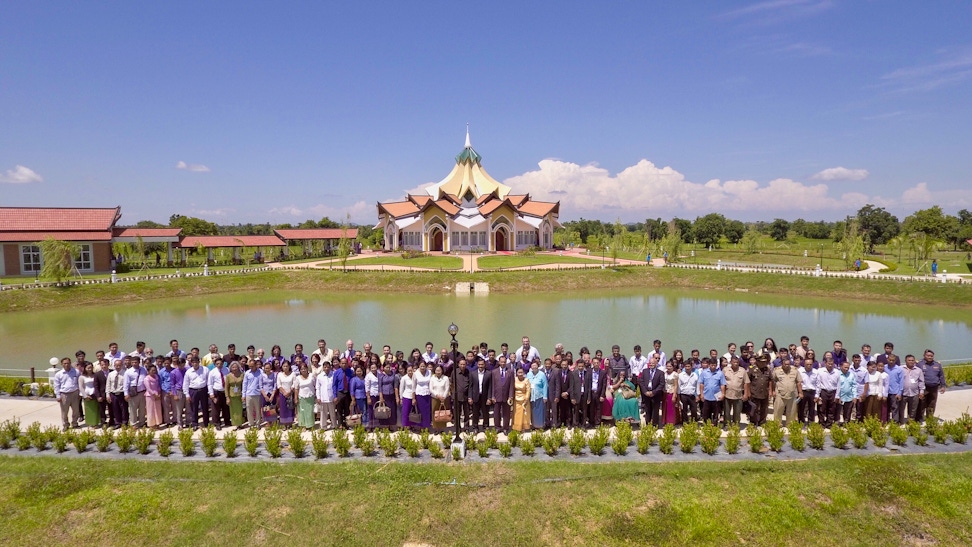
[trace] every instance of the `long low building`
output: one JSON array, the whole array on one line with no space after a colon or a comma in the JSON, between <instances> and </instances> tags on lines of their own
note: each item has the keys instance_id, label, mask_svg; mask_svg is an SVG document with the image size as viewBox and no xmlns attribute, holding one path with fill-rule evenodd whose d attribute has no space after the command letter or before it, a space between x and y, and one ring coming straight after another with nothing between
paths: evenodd
<instances>
[{"instance_id":1,"label":"long low building","mask_svg":"<svg viewBox=\"0 0 972 547\"><path fill-rule=\"evenodd\" d=\"M75 243L79 252L75 259L75 266L79 273L109 272L112 268L112 243L114 226L121 216L121 206L113 208L48 208L0 207L0 273L6 276L34 276L39 274L43 265L43 259L40 242L50 238Z\"/></svg>"}]
</instances>

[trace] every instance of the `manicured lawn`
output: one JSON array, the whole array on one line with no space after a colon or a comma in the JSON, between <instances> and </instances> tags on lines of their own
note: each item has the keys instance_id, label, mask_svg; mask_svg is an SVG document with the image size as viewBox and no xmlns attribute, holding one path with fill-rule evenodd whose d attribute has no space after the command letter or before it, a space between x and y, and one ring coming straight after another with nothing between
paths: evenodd
<instances>
[{"instance_id":1,"label":"manicured lawn","mask_svg":"<svg viewBox=\"0 0 972 547\"><path fill-rule=\"evenodd\" d=\"M479 257L478 266L481 269L499 269L531 266L553 264L599 264L601 259L598 255L597 260L567 256L545 254L530 256L500 255ZM608 258L606 263L610 263L610 258Z\"/></svg>"},{"instance_id":2,"label":"manicured lawn","mask_svg":"<svg viewBox=\"0 0 972 547\"><path fill-rule=\"evenodd\" d=\"M965 546L972 542L972 453L946 455L850 457L795 462L663 463L583 463L548 461L474 464L346 463L272 463L103 461L80 458L0 456L0 522L0 540L5 545L58 544L247 544L400 545L409 541L443 545L697 545L854 544L885 545L938 543Z\"/></svg>"},{"instance_id":3,"label":"manicured lawn","mask_svg":"<svg viewBox=\"0 0 972 547\"><path fill-rule=\"evenodd\" d=\"M384 265L416 268L454 270L462 269L462 259L450 256L427 256L405 259L400 256L394 255L390 255L350 260L346 262L349 269L356 266L373 265ZM333 264L335 268L339 267L340 261Z\"/></svg>"}]
</instances>

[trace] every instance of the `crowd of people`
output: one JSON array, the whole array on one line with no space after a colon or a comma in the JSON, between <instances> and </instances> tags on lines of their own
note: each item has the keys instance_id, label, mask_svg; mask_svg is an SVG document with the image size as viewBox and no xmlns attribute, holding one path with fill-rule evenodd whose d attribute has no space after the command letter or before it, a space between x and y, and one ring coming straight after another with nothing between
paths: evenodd
<instances>
[{"instance_id":1,"label":"crowd of people","mask_svg":"<svg viewBox=\"0 0 972 547\"><path fill-rule=\"evenodd\" d=\"M505 433L563 426L589 428L626 420L636 426L708 421L725 426L741 423L743 413L750 424L763 425L772 407L773 418L791 426L819 422L826 428L872 416L884 422L922 421L934 415L937 398L946 388L944 369L928 348L919 359L910 353L900 360L890 341L877 356L867 344L850 356L839 340L819 356L805 335L798 344L779 346L769 337L758 349L753 342L729 343L724 354L713 348L703 357L698 350L665 352L659 339L646 354L638 344L627 358L615 344L608 354L582 346L575 355L558 343L546 359L526 336L513 352L505 342L498 350L483 342L462 354L455 343L437 352L430 341L406 355L385 345L379 354L366 342L359 351L349 339L343 350L330 349L322 338L309 356L299 342L288 357L274 344L269 355L251 345L240 355L231 343L224 355L214 343L206 354L194 347L187 353L172 339L167 352L157 355L141 341L127 354L113 341L89 363L83 350L62 359L52 387L61 408L63 427L115 427L127 424L137 428L260 427L275 423L288 427L333 429L355 427L442 431L457 423L462 431L480 432L489 427Z\"/></svg>"}]
</instances>

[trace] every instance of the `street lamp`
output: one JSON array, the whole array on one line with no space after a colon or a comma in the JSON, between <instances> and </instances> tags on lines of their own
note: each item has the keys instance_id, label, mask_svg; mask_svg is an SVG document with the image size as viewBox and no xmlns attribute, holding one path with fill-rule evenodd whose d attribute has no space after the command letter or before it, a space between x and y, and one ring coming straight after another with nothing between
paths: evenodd
<instances>
[{"instance_id":1,"label":"street lamp","mask_svg":"<svg viewBox=\"0 0 972 547\"><path fill-rule=\"evenodd\" d=\"M459 328L454 322L449 325L447 330L452 339L450 345L452 349L454 362L453 364L451 378L451 386L453 405L452 419L454 424L454 434L452 446L450 448L453 450L458 448L460 452L464 454L465 445L460 437L459 414L460 399L458 397L457 387L458 373L458 343L455 336L459 333Z\"/></svg>"}]
</instances>

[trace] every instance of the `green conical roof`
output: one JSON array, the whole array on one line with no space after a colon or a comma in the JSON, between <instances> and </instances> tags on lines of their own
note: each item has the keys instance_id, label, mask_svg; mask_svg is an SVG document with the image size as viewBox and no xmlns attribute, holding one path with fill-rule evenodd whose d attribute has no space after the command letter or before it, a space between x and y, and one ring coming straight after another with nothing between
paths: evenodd
<instances>
[{"instance_id":1,"label":"green conical roof","mask_svg":"<svg viewBox=\"0 0 972 547\"><path fill-rule=\"evenodd\" d=\"M480 164L482 157L470 146L466 146L461 153L456 156L456 162L459 163L468 162Z\"/></svg>"}]
</instances>

